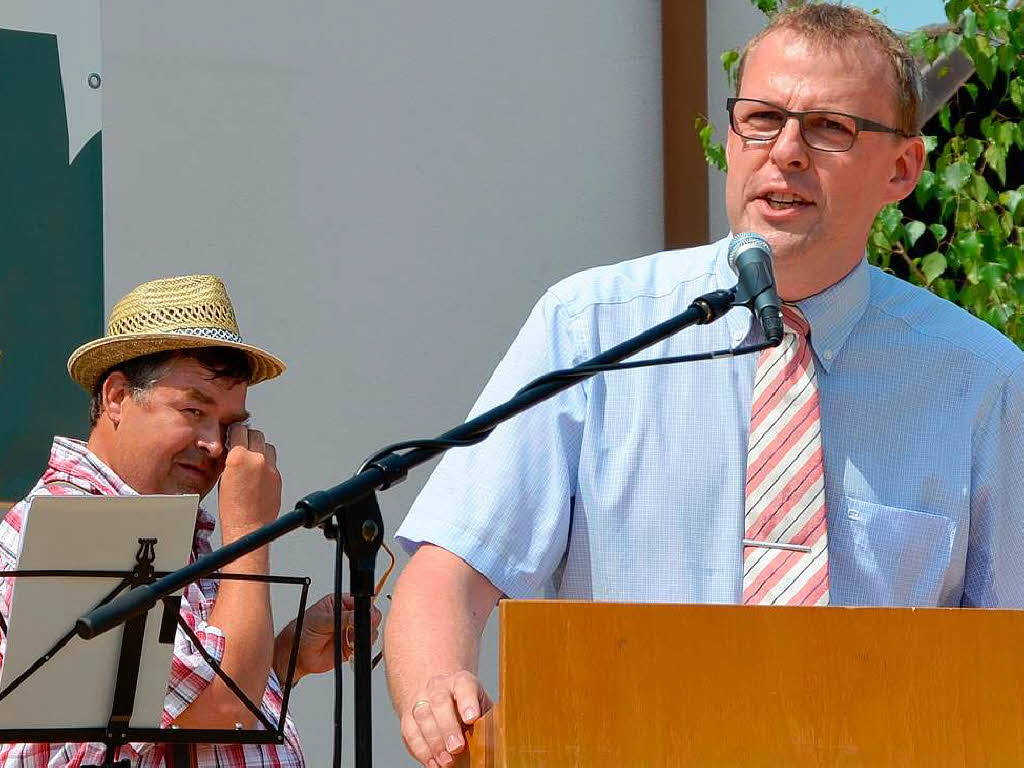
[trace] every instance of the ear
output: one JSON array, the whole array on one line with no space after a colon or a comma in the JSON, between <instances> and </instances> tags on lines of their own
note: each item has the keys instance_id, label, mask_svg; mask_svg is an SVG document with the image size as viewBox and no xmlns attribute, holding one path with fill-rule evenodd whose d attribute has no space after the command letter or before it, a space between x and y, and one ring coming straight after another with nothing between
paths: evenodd
<instances>
[{"instance_id":1,"label":"ear","mask_svg":"<svg viewBox=\"0 0 1024 768\"><path fill-rule=\"evenodd\" d=\"M103 408L101 418L105 415L111 422L116 429L122 418L125 406L130 397L130 391L127 379L121 371L115 371L108 375L101 386Z\"/></svg>"},{"instance_id":2,"label":"ear","mask_svg":"<svg viewBox=\"0 0 1024 768\"><path fill-rule=\"evenodd\" d=\"M892 174L889 180L889 194L886 202L897 202L908 196L915 188L920 178L924 168L926 152L923 140L919 135L906 140L901 152L896 156Z\"/></svg>"}]
</instances>

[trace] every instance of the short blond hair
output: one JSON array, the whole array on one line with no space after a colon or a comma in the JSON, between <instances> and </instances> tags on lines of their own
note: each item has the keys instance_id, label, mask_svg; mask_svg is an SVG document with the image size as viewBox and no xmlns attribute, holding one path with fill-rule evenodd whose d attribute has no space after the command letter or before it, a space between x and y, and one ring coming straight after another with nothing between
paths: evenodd
<instances>
[{"instance_id":1,"label":"short blond hair","mask_svg":"<svg viewBox=\"0 0 1024 768\"><path fill-rule=\"evenodd\" d=\"M782 30L790 31L817 45L840 50L853 39L866 39L887 59L893 76L896 128L907 134L918 133L919 108L923 97L922 78L916 62L901 38L885 25L869 14L859 9L828 3L815 3L784 11L774 16L767 27L747 43L740 57L737 73L737 96L741 86L745 62L754 48L771 33Z\"/></svg>"}]
</instances>

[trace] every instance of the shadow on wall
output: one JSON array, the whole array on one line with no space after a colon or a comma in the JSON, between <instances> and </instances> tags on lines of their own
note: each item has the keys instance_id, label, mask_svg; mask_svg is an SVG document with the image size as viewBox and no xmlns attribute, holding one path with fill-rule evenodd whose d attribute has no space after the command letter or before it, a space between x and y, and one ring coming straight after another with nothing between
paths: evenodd
<instances>
[{"instance_id":1,"label":"shadow on wall","mask_svg":"<svg viewBox=\"0 0 1024 768\"><path fill-rule=\"evenodd\" d=\"M88 430L87 397L66 375L66 357L81 343L102 334L103 320L101 134L97 133L69 164L67 119L55 35L0 30L0 115L0 285L0 470L0 501L16 501L30 489L45 467L52 435L84 436ZM0 516L7 511L0 503Z\"/></svg>"}]
</instances>

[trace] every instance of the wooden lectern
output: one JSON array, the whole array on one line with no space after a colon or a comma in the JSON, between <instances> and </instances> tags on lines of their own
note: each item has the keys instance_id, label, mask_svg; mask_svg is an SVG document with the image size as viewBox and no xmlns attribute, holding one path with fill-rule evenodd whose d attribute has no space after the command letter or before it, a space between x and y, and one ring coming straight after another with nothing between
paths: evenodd
<instances>
[{"instance_id":1,"label":"wooden lectern","mask_svg":"<svg viewBox=\"0 0 1024 768\"><path fill-rule=\"evenodd\" d=\"M477 768L636 766L926 766L1024 765L1024 612L1003 610L755 607L704 605L627 604L505 600L500 603L500 702L473 727L458 766Z\"/></svg>"}]
</instances>

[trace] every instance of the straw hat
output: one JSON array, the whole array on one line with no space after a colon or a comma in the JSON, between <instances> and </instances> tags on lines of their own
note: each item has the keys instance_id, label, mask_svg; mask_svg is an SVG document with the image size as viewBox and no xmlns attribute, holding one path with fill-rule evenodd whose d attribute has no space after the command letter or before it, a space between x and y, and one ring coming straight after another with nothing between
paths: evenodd
<instances>
[{"instance_id":1,"label":"straw hat","mask_svg":"<svg viewBox=\"0 0 1024 768\"><path fill-rule=\"evenodd\" d=\"M211 275L192 275L154 280L138 286L122 298L112 309L106 336L83 345L74 351L68 361L68 370L72 379L91 394L106 370L129 360L158 352L203 347L228 347L244 351L253 363L250 385L279 376L287 368L280 359L257 347L244 343L240 335L233 308L221 279Z\"/></svg>"}]
</instances>

